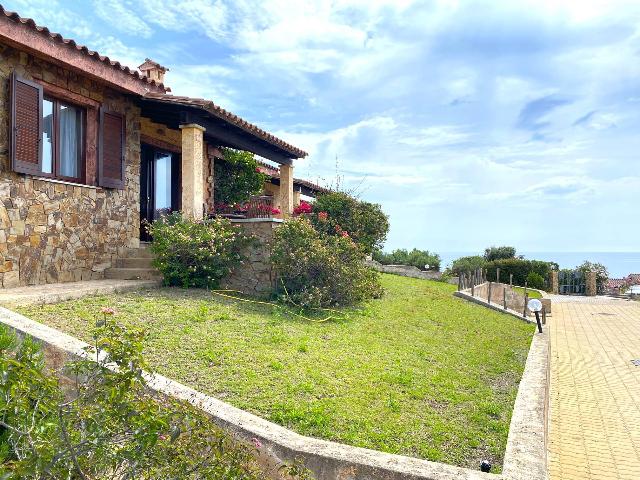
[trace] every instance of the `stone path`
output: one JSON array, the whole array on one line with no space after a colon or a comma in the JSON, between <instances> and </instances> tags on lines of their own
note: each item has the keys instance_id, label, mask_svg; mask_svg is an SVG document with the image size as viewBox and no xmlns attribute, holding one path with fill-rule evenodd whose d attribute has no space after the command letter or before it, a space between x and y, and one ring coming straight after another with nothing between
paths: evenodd
<instances>
[{"instance_id":1,"label":"stone path","mask_svg":"<svg viewBox=\"0 0 640 480\"><path fill-rule=\"evenodd\" d=\"M31 286L5 289L0 289L0 305L7 306L19 304L45 304L80 298L85 296L123 292L155 287L161 284L156 280L92 280L90 281L73 282Z\"/></svg>"},{"instance_id":2,"label":"stone path","mask_svg":"<svg viewBox=\"0 0 640 480\"><path fill-rule=\"evenodd\" d=\"M551 480L626 479L640 480L640 366L633 365L632 360L640 358L640 302L609 299L605 297L587 298L572 298L564 296L553 302L553 316L549 319L550 347L549 470Z\"/></svg>"}]
</instances>

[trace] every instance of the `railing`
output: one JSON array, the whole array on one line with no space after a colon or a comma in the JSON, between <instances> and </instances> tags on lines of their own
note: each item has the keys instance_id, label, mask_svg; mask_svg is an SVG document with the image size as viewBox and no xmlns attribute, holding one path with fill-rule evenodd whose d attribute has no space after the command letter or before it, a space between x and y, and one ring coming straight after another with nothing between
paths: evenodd
<instances>
[{"instance_id":1,"label":"railing","mask_svg":"<svg viewBox=\"0 0 640 480\"><path fill-rule=\"evenodd\" d=\"M280 211L273 206L273 196L252 196L248 201L242 204L232 205L218 204L215 208L214 215L232 218L270 218L280 213Z\"/></svg>"}]
</instances>

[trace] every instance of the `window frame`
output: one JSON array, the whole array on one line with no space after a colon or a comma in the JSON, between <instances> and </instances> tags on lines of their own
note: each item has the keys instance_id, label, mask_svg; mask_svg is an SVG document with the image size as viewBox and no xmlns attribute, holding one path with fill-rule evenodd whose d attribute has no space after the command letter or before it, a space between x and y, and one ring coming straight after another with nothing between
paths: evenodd
<instances>
[{"instance_id":1,"label":"window frame","mask_svg":"<svg viewBox=\"0 0 640 480\"><path fill-rule=\"evenodd\" d=\"M42 100L52 102L53 106L53 114L52 129L53 133L52 152L52 173L43 172L44 156L43 144L41 145L42 153L42 158L39 175L48 178L74 183L80 183L84 184L86 179L86 137L87 125L86 127L87 116L86 107L77 103L50 94L45 90ZM60 118L61 104L78 109L80 118L80 134L76 139L78 156L76 165L78 173L77 177L64 176L60 173L61 163L60 140ZM40 134L44 135L44 128Z\"/></svg>"}]
</instances>

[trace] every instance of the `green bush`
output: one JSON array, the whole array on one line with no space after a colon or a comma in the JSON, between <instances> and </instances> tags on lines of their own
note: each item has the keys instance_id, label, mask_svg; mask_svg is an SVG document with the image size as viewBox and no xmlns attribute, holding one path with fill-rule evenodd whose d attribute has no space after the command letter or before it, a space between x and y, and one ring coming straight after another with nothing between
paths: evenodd
<instances>
[{"instance_id":1,"label":"green bush","mask_svg":"<svg viewBox=\"0 0 640 480\"><path fill-rule=\"evenodd\" d=\"M439 271L441 262L439 255L425 250L414 249L408 252L406 249L397 249L389 253L387 253L377 250L373 252L373 259L384 265L407 265L414 266L422 270L425 270L425 265L429 265L429 270Z\"/></svg>"},{"instance_id":2,"label":"green bush","mask_svg":"<svg viewBox=\"0 0 640 480\"><path fill-rule=\"evenodd\" d=\"M347 235L342 236L330 235L318 232L307 217L299 217L287 221L276 230L271 258L278 278L278 292L282 300L307 309L352 305L362 300L382 296L382 291L378 273L364 265L364 254L361 248Z\"/></svg>"},{"instance_id":3,"label":"green bush","mask_svg":"<svg viewBox=\"0 0 640 480\"><path fill-rule=\"evenodd\" d=\"M152 264L163 274L165 284L185 287L217 288L221 280L243 261L243 250L251 243L252 239L245 236L239 227L232 225L227 219L214 219L201 222L183 219L179 213L175 213L156 221L148 227L152 238L151 250L155 257Z\"/></svg>"},{"instance_id":4,"label":"green bush","mask_svg":"<svg viewBox=\"0 0 640 480\"><path fill-rule=\"evenodd\" d=\"M214 168L214 172L215 194L216 202L220 204L231 205L245 202L253 195L259 194L263 189L267 176L259 171L257 161L252 153L223 147L222 151L224 159L216 161Z\"/></svg>"},{"instance_id":5,"label":"green bush","mask_svg":"<svg viewBox=\"0 0 640 480\"><path fill-rule=\"evenodd\" d=\"M534 289L545 290L545 280L543 276L538 273L533 271L530 271L527 276L527 286Z\"/></svg>"},{"instance_id":6,"label":"green bush","mask_svg":"<svg viewBox=\"0 0 640 480\"><path fill-rule=\"evenodd\" d=\"M495 247L497 246L492 246L485 249L484 257L487 262L502 259L514 258L516 255L516 248L508 246Z\"/></svg>"},{"instance_id":7,"label":"green bush","mask_svg":"<svg viewBox=\"0 0 640 480\"><path fill-rule=\"evenodd\" d=\"M504 282L508 282L511 274L513 275L513 281L514 285L524 286L525 282L529 274L533 272L543 278L543 287L539 287L544 289L544 282L549 279L551 269L555 264L550 262L535 260L530 260L518 258L509 258L505 259L495 260L486 264L487 274L487 280L496 281L498 267L500 270L500 280Z\"/></svg>"},{"instance_id":8,"label":"green bush","mask_svg":"<svg viewBox=\"0 0 640 480\"><path fill-rule=\"evenodd\" d=\"M485 268L486 262L483 256L467 256L465 257L461 257L453 261L450 270L454 275L459 275L472 272L480 268Z\"/></svg>"},{"instance_id":9,"label":"green bush","mask_svg":"<svg viewBox=\"0 0 640 480\"><path fill-rule=\"evenodd\" d=\"M66 365L66 373L77 376L77 381L64 383L64 392L58 379L44 367L43 356L37 344L27 337L21 344L4 326L0 326L0 368L3 374L0 384L0 417L3 425L0 431L0 478L9 480L28 479L105 479L109 478L217 480L230 479L253 480L273 478L259 469L255 453L249 446L239 444L217 427L201 412L187 404L164 397L160 399L147 389L143 373L148 367L142 356L142 332L125 330L112 322L105 322L95 332L96 346L106 353L97 364L94 360L78 360ZM297 465L284 470L306 478L306 472ZM105 368L112 361L118 369Z\"/></svg>"},{"instance_id":10,"label":"green bush","mask_svg":"<svg viewBox=\"0 0 640 480\"><path fill-rule=\"evenodd\" d=\"M342 192L332 192L319 195L313 206L314 213L311 218L317 231L332 235L339 235L343 232L348 232L351 238L363 248L366 253L371 253L376 249L381 248L386 238L389 228L388 216L382 210L380 205L362 201Z\"/></svg>"}]
</instances>

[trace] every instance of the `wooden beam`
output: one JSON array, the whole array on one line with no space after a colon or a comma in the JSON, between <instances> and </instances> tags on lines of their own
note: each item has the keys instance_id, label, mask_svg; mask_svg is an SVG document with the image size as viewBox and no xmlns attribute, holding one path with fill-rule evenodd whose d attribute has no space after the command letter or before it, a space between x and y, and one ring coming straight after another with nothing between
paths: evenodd
<instances>
[{"instance_id":1,"label":"wooden beam","mask_svg":"<svg viewBox=\"0 0 640 480\"><path fill-rule=\"evenodd\" d=\"M251 152L273 161L279 164L289 165L293 165L293 159L283 153L278 152L279 148L274 146L270 148L268 143L262 140L252 138L250 133L246 132L239 128L234 126L226 127L205 117L199 113L188 112L182 112L181 123L195 123L201 125L206 129L205 136L210 143L223 142L235 148Z\"/></svg>"}]
</instances>

